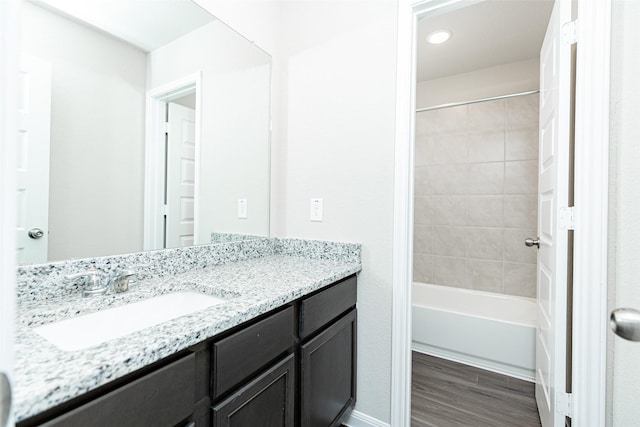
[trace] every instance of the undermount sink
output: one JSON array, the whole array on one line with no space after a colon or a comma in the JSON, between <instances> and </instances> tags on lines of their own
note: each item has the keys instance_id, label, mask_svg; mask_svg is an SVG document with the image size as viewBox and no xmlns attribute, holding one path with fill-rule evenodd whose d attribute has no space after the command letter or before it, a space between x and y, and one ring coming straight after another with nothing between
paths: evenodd
<instances>
[{"instance_id":1,"label":"undermount sink","mask_svg":"<svg viewBox=\"0 0 640 427\"><path fill-rule=\"evenodd\" d=\"M180 291L157 296L144 300L100 311L63 320L46 325L34 328L34 331L62 350L69 351L85 349L109 340L125 336L134 332L225 302L224 299L192 291Z\"/></svg>"}]
</instances>

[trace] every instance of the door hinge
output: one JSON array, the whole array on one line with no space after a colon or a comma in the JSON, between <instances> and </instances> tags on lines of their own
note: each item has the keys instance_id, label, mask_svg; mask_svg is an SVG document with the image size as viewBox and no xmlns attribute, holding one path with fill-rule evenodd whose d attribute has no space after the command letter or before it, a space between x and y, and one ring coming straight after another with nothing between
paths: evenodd
<instances>
[{"instance_id":1,"label":"door hinge","mask_svg":"<svg viewBox=\"0 0 640 427\"><path fill-rule=\"evenodd\" d=\"M563 207L559 209L558 225L559 224L561 230L574 230L574 211L575 207Z\"/></svg>"},{"instance_id":2,"label":"door hinge","mask_svg":"<svg viewBox=\"0 0 640 427\"><path fill-rule=\"evenodd\" d=\"M167 134L169 133L169 122L164 122L164 133Z\"/></svg>"},{"instance_id":3,"label":"door hinge","mask_svg":"<svg viewBox=\"0 0 640 427\"><path fill-rule=\"evenodd\" d=\"M576 20L563 24L562 29L562 39L564 43L571 45L577 43L577 27L579 21Z\"/></svg>"},{"instance_id":4,"label":"door hinge","mask_svg":"<svg viewBox=\"0 0 640 427\"><path fill-rule=\"evenodd\" d=\"M572 394L563 392L556 392L556 411L562 415L571 418L572 416Z\"/></svg>"}]
</instances>

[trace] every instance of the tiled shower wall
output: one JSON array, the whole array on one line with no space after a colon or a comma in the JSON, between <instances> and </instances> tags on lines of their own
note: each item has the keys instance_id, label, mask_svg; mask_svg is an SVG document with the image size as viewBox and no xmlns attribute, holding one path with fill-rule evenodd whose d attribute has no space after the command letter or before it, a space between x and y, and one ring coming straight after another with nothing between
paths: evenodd
<instances>
[{"instance_id":1,"label":"tiled shower wall","mask_svg":"<svg viewBox=\"0 0 640 427\"><path fill-rule=\"evenodd\" d=\"M414 244L414 281L529 297L536 297L536 249L524 246L524 238L537 237L538 94L534 94L421 112L416 115Z\"/></svg>"}]
</instances>

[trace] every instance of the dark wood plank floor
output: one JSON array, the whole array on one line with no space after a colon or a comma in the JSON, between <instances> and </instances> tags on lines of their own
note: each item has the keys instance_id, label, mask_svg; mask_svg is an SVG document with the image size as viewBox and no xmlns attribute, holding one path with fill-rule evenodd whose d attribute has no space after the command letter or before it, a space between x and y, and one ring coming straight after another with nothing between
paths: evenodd
<instances>
[{"instance_id":1,"label":"dark wood plank floor","mask_svg":"<svg viewBox=\"0 0 640 427\"><path fill-rule=\"evenodd\" d=\"M534 394L534 384L480 369L419 353L413 351L412 378L412 427L486 426L495 427L536 427L540 425Z\"/></svg>"}]
</instances>

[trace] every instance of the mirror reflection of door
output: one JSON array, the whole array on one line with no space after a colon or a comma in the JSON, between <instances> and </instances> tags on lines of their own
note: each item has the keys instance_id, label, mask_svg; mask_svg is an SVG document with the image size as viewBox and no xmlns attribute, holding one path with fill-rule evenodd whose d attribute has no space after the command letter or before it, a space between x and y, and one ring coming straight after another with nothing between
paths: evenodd
<instances>
[{"instance_id":1,"label":"mirror reflection of door","mask_svg":"<svg viewBox=\"0 0 640 427\"><path fill-rule=\"evenodd\" d=\"M19 84L20 98L18 132L17 163L17 260L21 264L47 263L48 241L49 168L51 107L51 63L30 55L22 54Z\"/></svg>"},{"instance_id":2,"label":"mirror reflection of door","mask_svg":"<svg viewBox=\"0 0 640 427\"><path fill-rule=\"evenodd\" d=\"M193 245L194 241L195 165L195 93L175 100L167 104L166 170L165 199L165 248L181 247Z\"/></svg>"}]
</instances>

